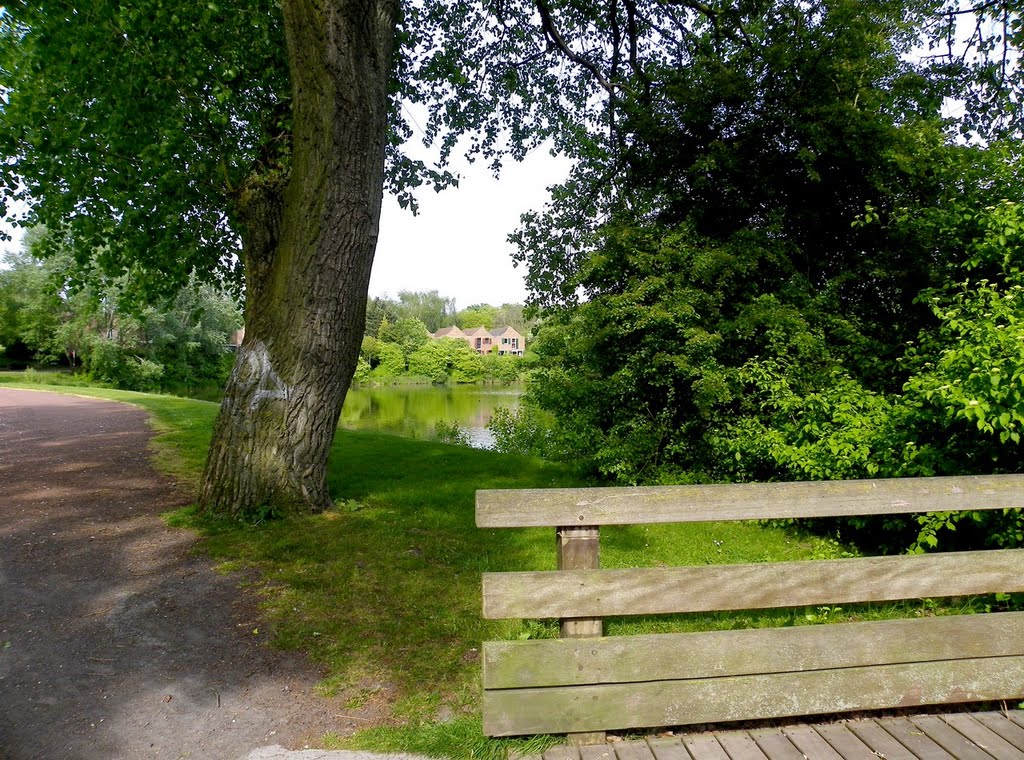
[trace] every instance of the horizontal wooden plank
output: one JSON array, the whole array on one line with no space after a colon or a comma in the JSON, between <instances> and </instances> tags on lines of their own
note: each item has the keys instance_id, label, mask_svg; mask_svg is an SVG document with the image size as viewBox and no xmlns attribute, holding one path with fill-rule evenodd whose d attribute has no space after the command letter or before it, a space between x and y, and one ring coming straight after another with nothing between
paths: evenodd
<instances>
[{"instance_id":1,"label":"horizontal wooden plank","mask_svg":"<svg viewBox=\"0 0 1024 760\"><path fill-rule=\"evenodd\" d=\"M480 528L633 524L847 516L942 511L1024 508L1024 475L1001 475L840 481L564 489L481 490L476 493L476 521Z\"/></svg>"},{"instance_id":2,"label":"horizontal wooden plank","mask_svg":"<svg viewBox=\"0 0 1024 760\"><path fill-rule=\"evenodd\" d=\"M787 672L999 656L1024 655L1024 612L1002 613L760 629L624 636L590 640L570 639L484 642L482 655L484 689L523 688L685 679Z\"/></svg>"},{"instance_id":3,"label":"horizontal wooden plank","mask_svg":"<svg viewBox=\"0 0 1024 760\"><path fill-rule=\"evenodd\" d=\"M1024 697L1024 657L1015 656L831 670L679 681L520 689L488 690L484 693L484 732L491 736L592 731L788 717L852 711L1018 698Z\"/></svg>"},{"instance_id":4,"label":"horizontal wooden plank","mask_svg":"<svg viewBox=\"0 0 1024 760\"><path fill-rule=\"evenodd\" d=\"M500 573L483 573L483 615L485 619L599 617L750 609L895 600L1024 591L1024 549L917 555L690 567Z\"/></svg>"}]
</instances>

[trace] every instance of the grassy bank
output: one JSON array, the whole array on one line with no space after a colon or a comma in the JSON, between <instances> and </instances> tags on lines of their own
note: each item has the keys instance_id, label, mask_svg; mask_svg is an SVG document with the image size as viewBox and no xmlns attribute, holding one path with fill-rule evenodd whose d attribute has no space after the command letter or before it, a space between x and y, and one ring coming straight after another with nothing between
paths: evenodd
<instances>
[{"instance_id":1,"label":"grassy bank","mask_svg":"<svg viewBox=\"0 0 1024 760\"><path fill-rule=\"evenodd\" d=\"M570 471L532 459L366 432L339 431L331 456L330 485L336 507L325 514L250 526L211 520L186 509L169 516L170 522L204 534L203 548L226 570L246 570L262 600L265 621L252 632L273 646L304 651L324 669L323 691L336 694L349 712L371 707L378 724L348 739L329 739L334 745L383 750L404 750L459 758L502 757L511 743L483 739L479 714L479 646L486 639L554 636L552 624L533 622L486 622L480 619L480 574L484 571L554 568L554 548L550 530L478 530L474 524L474 492L480 488L523 488L579 485ZM602 531L602 562L606 567L747 562L834 556L843 550L835 543L751 524L725 523L611 528ZM150 412L158 433L155 443L158 465L192 487L198 482L217 407L212 403L105 389L57 388L63 391L133 403ZM889 617L899 609L892 606L867 611L805 610L761 614L676 617L670 620L608 620L608 633L764 625L803 624L851 614Z\"/></svg>"}]
</instances>

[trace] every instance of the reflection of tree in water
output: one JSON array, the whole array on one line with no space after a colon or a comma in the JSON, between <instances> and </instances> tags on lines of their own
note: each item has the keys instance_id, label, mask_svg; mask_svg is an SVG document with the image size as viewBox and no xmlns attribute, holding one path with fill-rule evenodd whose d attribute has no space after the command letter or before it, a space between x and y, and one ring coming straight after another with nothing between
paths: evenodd
<instances>
[{"instance_id":1,"label":"reflection of tree in water","mask_svg":"<svg viewBox=\"0 0 1024 760\"><path fill-rule=\"evenodd\" d=\"M493 438L486 427L497 407L516 408L522 390L516 387L495 389L479 386L456 387L420 386L406 387L397 386L380 388L354 388L349 391L342 412L340 424L343 428L380 431L420 439L435 438L437 422L455 423L466 432L471 445L478 448L489 448L493 443Z\"/></svg>"}]
</instances>

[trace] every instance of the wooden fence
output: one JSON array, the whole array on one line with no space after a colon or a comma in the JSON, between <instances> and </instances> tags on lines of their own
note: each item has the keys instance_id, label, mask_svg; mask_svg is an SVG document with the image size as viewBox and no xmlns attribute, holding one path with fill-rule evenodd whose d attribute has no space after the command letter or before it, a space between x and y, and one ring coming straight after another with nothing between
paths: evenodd
<instances>
[{"instance_id":1,"label":"wooden fence","mask_svg":"<svg viewBox=\"0 0 1024 760\"><path fill-rule=\"evenodd\" d=\"M1024 697L1024 613L1012 612L794 627L600 638L603 617L844 604L1024 591L1024 549L996 550L776 563L599 570L599 529L604 525L879 515L968 510L1015 509L1024 506L1024 475L636 488L551 489L477 492L477 525L481 528L555 527L558 571L483 574L484 618L560 618L562 640L486 641L483 649L484 731L493 736L568 732L576 741L593 741L604 730L783 717Z\"/></svg>"}]
</instances>

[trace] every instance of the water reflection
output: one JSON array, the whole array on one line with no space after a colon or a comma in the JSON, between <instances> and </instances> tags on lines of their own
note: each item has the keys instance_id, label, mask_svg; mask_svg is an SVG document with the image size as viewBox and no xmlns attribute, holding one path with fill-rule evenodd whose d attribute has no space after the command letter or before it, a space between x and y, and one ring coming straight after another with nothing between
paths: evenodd
<instances>
[{"instance_id":1,"label":"water reflection","mask_svg":"<svg viewBox=\"0 0 1024 760\"><path fill-rule=\"evenodd\" d=\"M431 439L436 437L437 422L457 424L475 448L491 448L495 440L486 427L496 407L515 408L522 393L522 387L480 386L406 386L402 387L354 388L349 391L341 415L340 426L349 429L377 430L414 438Z\"/></svg>"}]
</instances>

